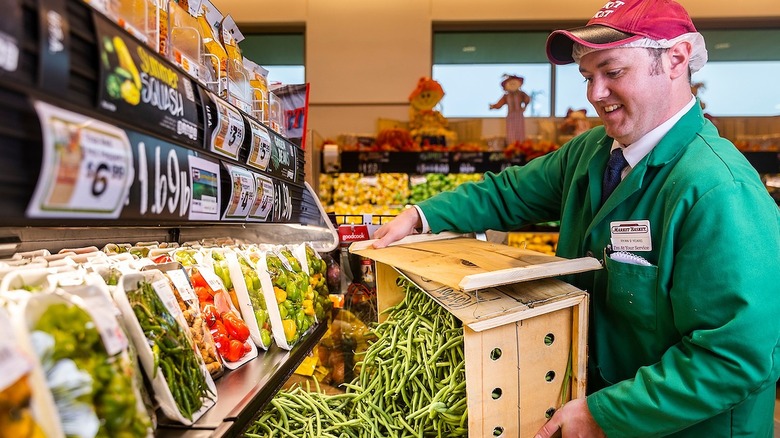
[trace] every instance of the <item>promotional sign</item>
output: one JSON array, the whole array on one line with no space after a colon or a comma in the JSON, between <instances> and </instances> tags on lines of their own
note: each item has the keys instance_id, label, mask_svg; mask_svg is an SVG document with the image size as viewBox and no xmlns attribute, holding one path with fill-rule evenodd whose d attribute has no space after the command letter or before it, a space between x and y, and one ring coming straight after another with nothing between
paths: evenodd
<instances>
[{"instance_id":1,"label":"promotional sign","mask_svg":"<svg viewBox=\"0 0 780 438\"><path fill-rule=\"evenodd\" d=\"M208 146L209 150L224 156L234 159L238 159L240 148L244 140L245 132L244 118L238 110L211 93L206 93L207 98L205 103L206 113L206 125L209 139Z\"/></svg>"},{"instance_id":2,"label":"promotional sign","mask_svg":"<svg viewBox=\"0 0 780 438\"><path fill-rule=\"evenodd\" d=\"M272 144L270 165L268 169L269 173L280 178L294 182L296 181L297 149L294 145L272 131L271 134Z\"/></svg>"},{"instance_id":3,"label":"promotional sign","mask_svg":"<svg viewBox=\"0 0 780 438\"><path fill-rule=\"evenodd\" d=\"M190 207L189 219L200 220L219 220L220 193L219 164L202 158L190 155L188 156L190 175L192 182L192 197Z\"/></svg>"},{"instance_id":4,"label":"promotional sign","mask_svg":"<svg viewBox=\"0 0 780 438\"><path fill-rule=\"evenodd\" d=\"M305 149L304 141L307 125L309 90L309 84L302 84L288 85L274 89L274 95L283 102L282 108L284 108L283 123L285 134L289 139L301 139L301 148Z\"/></svg>"},{"instance_id":5,"label":"promotional sign","mask_svg":"<svg viewBox=\"0 0 780 438\"><path fill-rule=\"evenodd\" d=\"M222 219L246 219L254 203L257 192L255 185L255 178L253 173L239 166L223 163L230 179L230 193L227 206Z\"/></svg>"},{"instance_id":6,"label":"promotional sign","mask_svg":"<svg viewBox=\"0 0 780 438\"><path fill-rule=\"evenodd\" d=\"M135 124L147 127L164 136L191 146L202 146L202 140L198 136L198 122L197 91L192 80L147 47L140 44L105 18L100 17L95 19L98 36L98 45L100 52L100 80L98 105L100 110L108 112L121 119L133 120Z\"/></svg>"},{"instance_id":7,"label":"promotional sign","mask_svg":"<svg viewBox=\"0 0 780 438\"><path fill-rule=\"evenodd\" d=\"M27 210L27 216L34 218L76 218L118 218L126 201L129 189L133 181L133 161L130 143L125 131L114 126L35 100L34 106L38 114L42 129L43 153L41 172L31 201Z\"/></svg>"},{"instance_id":8,"label":"promotional sign","mask_svg":"<svg viewBox=\"0 0 780 438\"><path fill-rule=\"evenodd\" d=\"M257 221L266 222L270 220L274 204L274 183L269 177L254 173L252 174L255 179L256 195L248 217L249 221Z\"/></svg>"},{"instance_id":9,"label":"promotional sign","mask_svg":"<svg viewBox=\"0 0 780 438\"><path fill-rule=\"evenodd\" d=\"M272 146L271 145L271 138L268 129L259 123L247 117L247 121L250 127L250 149L247 161L249 165L263 171L267 171L270 162Z\"/></svg>"}]
</instances>

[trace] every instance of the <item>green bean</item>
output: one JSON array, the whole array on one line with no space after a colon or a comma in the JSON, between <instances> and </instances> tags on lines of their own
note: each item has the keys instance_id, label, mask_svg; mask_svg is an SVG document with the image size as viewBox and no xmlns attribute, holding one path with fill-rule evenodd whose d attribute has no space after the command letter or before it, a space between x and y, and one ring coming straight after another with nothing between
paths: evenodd
<instances>
[{"instance_id":1,"label":"green bean","mask_svg":"<svg viewBox=\"0 0 780 438\"><path fill-rule=\"evenodd\" d=\"M456 319L433 300L406 280L401 279L397 282L405 289L405 297L400 303L384 312L388 317L384 322L370 325L370 331L373 338L366 351L355 354L356 378L341 385L346 393L334 396L323 394L316 379L314 383L315 388L298 386L290 390L280 391L266 410L247 431L247 437L270 436L276 431L288 436L295 435L305 438L337 436L341 438L405 437L465 436L468 432L465 426L467 411L462 327Z\"/></svg>"}]
</instances>

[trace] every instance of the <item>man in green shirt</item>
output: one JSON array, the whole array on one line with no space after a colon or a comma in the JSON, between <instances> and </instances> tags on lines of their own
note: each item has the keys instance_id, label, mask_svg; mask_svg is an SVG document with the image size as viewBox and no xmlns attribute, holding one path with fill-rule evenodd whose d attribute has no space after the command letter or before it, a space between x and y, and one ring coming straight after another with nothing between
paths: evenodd
<instances>
[{"instance_id":1,"label":"man in green shirt","mask_svg":"<svg viewBox=\"0 0 780 438\"><path fill-rule=\"evenodd\" d=\"M437 195L402 213L374 233L378 249L414 232L513 230L524 225L560 219L559 257L593 256L603 260L604 270L567 277L569 282L591 293L587 398L566 402L536 436L546 438L560 430L563 437L609 436L772 437L776 385L780 370L780 211L743 155L703 116L700 104L691 93L689 77L707 62L705 43L681 5L669 0L615 0L604 5L584 27L553 32L547 42L548 57L555 64L577 63L587 83L587 96L604 124L581 134L554 152L498 174L487 173L481 182L461 185L457 190Z\"/></svg>"}]
</instances>

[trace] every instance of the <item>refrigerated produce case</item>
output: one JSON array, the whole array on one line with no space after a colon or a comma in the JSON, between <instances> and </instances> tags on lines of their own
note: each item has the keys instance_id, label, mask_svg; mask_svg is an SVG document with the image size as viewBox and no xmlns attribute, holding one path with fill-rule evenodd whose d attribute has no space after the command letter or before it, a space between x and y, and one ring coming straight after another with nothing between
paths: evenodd
<instances>
[{"instance_id":1,"label":"refrigerated produce case","mask_svg":"<svg viewBox=\"0 0 780 438\"><path fill-rule=\"evenodd\" d=\"M45 249L54 253L66 248L144 242L178 245L227 238L255 243L294 244L307 242L317 251L326 252L336 248L339 240L315 193L303 180L303 150L250 115L209 91L207 87L85 2L74 0L13 0L5 2L0 32L3 57L0 63L0 148L0 258L6 259L20 253ZM239 433L288 378L328 327L322 322L289 351L275 346L236 370L228 371L215 382L220 400L190 427L160 418L156 436L231 436Z\"/></svg>"}]
</instances>

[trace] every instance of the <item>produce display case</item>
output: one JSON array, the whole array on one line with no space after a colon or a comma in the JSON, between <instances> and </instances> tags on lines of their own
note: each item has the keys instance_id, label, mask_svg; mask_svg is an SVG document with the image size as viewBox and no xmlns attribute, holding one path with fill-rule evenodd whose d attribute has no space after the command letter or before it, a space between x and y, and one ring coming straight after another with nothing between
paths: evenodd
<instances>
[{"instance_id":1,"label":"produce display case","mask_svg":"<svg viewBox=\"0 0 780 438\"><path fill-rule=\"evenodd\" d=\"M172 247L224 239L281 245L308 242L315 251L327 252L337 247L338 237L311 187L304 182L304 150L249 114L210 92L188 71L179 67L85 2L73 0L55 1L12 0L4 3L8 20L0 20L0 37L9 57L0 67L0 113L5 121L0 129L0 195L0 257L4 273L23 261L20 254L54 254L65 249L155 242ZM189 426L168 420L158 410L156 436L237 436L278 390L327 330L326 323L320 322L289 350L274 345L237 369L227 371L215 381L218 401ZM49 261L67 262L65 255L49 257Z\"/></svg>"},{"instance_id":2,"label":"produce display case","mask_svg":"<svg viewBox=\"0 0 780 438\"><path fill-rule=\"evenodd\" d=\"M412 281L463 323L469 436L508 436L531 437L566 400L585 397L587 352L588 298L586 292L551 277L600 269L599 261L591 258L569 260L450 233L407 237L383 249L372 249L369 241L353 243L349 251L376 260L377 301L380 312L403 300L403 290L395 282L400 274Z\"/></svg>"}]
</instances>

